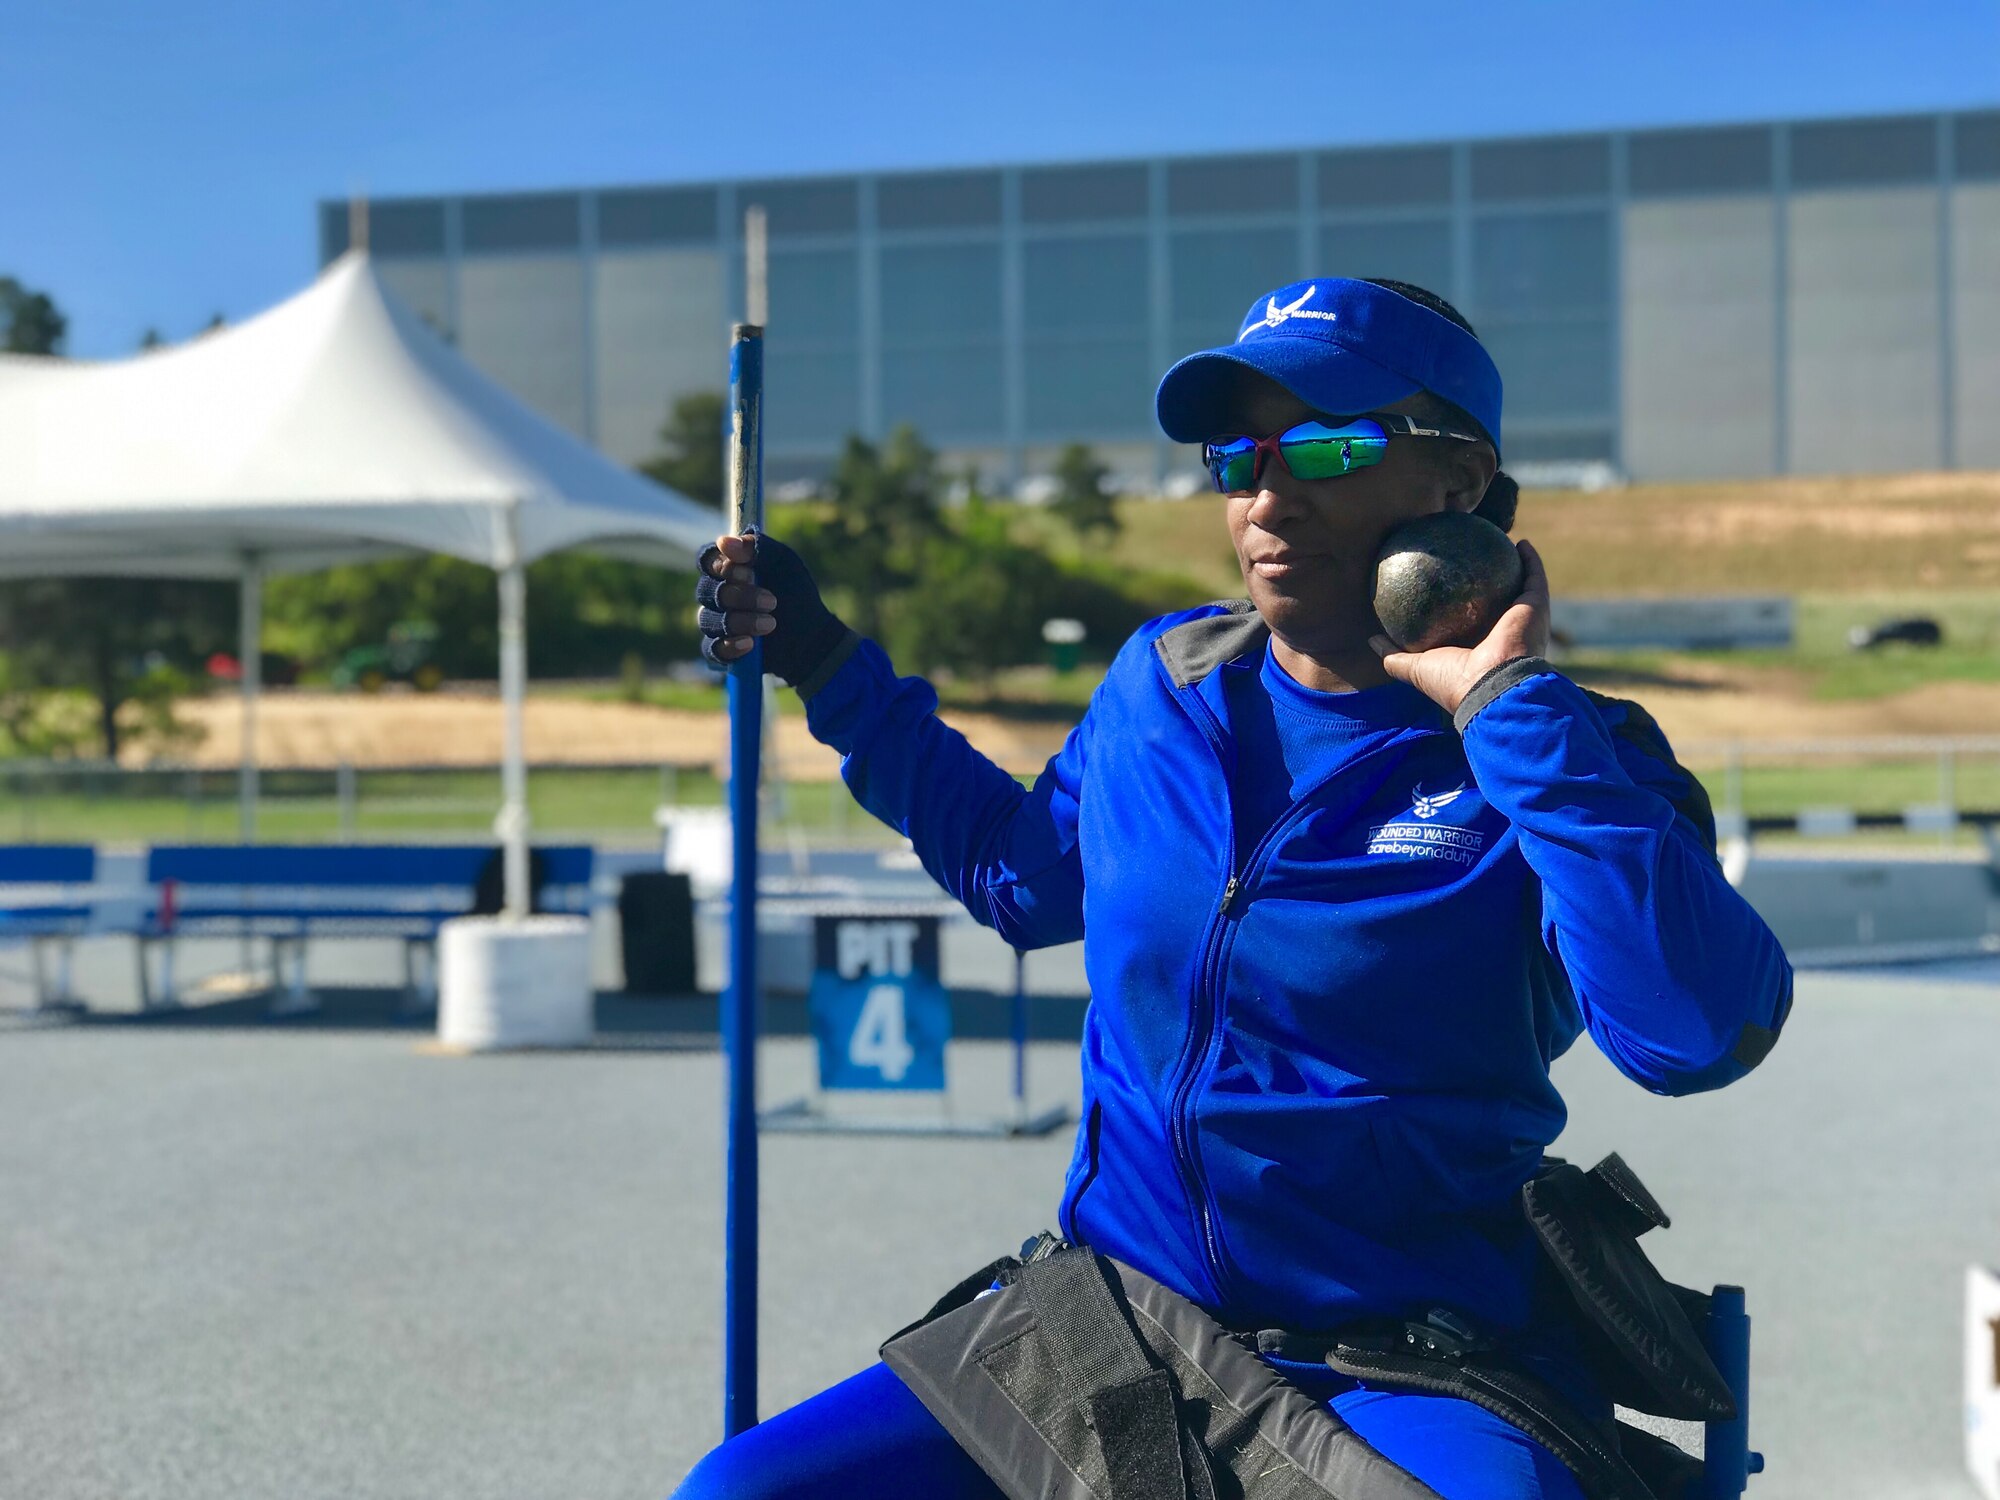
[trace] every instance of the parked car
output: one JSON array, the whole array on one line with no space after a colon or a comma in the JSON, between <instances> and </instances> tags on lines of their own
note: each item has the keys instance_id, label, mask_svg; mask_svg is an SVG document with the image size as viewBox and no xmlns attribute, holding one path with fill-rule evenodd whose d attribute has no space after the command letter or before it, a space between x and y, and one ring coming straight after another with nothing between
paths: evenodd
<instances>
[{"instance_id":1,"label":"parked car","mask_svg":"<svg viewBox=\"0 0 2000 1500\"><path fill-rule=\"evenodd\" d=\"M1926 617L1909 617L1884 621L1872 626L1857 625L1851 628L1848 635L1850 650L1869 650L1892 642L1929 647L1941 645L1943 637L1942 627L1936 620Z\"/></svg>"}]
</instances>

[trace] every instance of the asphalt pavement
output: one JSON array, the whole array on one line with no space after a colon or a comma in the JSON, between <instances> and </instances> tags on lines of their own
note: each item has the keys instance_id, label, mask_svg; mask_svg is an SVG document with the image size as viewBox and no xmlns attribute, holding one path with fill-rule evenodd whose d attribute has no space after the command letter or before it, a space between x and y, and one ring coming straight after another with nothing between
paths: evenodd
<instances>
[{"instance_id":1,"label":"asphalt pavement","mask_svg":"<svg viewBox=\"0 0 2000 1500\"><path fill-rule=\"evenodd\" d=\"M316 1023L166 1022L40 1023L0 1009L0 1497L48 1499L630 1497L664 1496L720 1432L721 1062L704 1035L643 1027L603 1050L468 1058L435 1055L412 1029L332 1022ZM1758 1500L1909 1500L1972 1495L1959 1466L1959 1296L1967 1262L2000 1262L2000 973L1979 964L1948 970L1806 975L1784 1042L1740 1087L1694 1100L1657 1100L1621 1079L1585 1043L1558 1067L1573 1119L1557 1150L1582 1162L1615 1147L1638 1169L1677 1221L1648 1245L1669 1275L1746 1283L1756 1328L1753 1437L1771 1465L1750 1491ZM1051 1219L1070 1144L1067 1133L1032 1141L765 1136L762 1402L767 1411L797 1400L869 1363L877 1343L960 1276ZM1004 1111L1009 1056L998 1042L954 1047L954 1109L967 1117ZM1075 1046L1049 1041L1032 1051L1035 1103L1075 1099ZM786 1036L765 1045L764 1097L786 1098L807 1083L807 1044Z\"/></svg>"}]
</instances>

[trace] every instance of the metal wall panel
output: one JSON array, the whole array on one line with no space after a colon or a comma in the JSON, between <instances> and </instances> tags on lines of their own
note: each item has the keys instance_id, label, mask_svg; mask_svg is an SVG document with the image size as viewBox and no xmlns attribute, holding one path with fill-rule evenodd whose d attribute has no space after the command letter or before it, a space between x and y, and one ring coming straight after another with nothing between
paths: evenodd
<instances>
[{"instance_id":1,"label":"metal wall panel","mask_svg":"<svg viewBox=\"0 0 2000 1500\"><path fill-rule=\"evenodd\" d=\"M1696 479L1765 475L1774 469L1776 435L1776 276L1774 207L1767 196L1734 196L1650 201L1628 205L1623 218L1623 300L1622 425L1625 465L1636 480Z\"/></svg>"},{"instance_id":2,"label":"metal wall panel","mask_svg":"<svg viewBox=\"0 0 2000 1500\"><path fill-rule=\"evenodd\" d=\"M1296 211L1298 205L1299 171L1296 155L1263 155L1190 159L1166 164L1167 212L1175 218L1224 217Z\"/></svg>"},{"instance_id":3,"label":"metal wall panel","mask_svg":"<svg viewBox=\"0 0 2000 1500\"><path fill-rule=\"evenodd\" d=\"M528 256L468 256L462 261L459 275L460 315L459 348L476 366L545 415L582 437L586 434L583 263L574 253Z\"/></svg>"},{"instance_id":4,"label":"metal wall panel","mask_svg":"<svg viewBox=\"0 0 2000 1500\"><path fill-rule=\"evenodd\" d=\"M636 465L660 452L659 431L676 399L699 391L721 392L727 381L723 263L715 249L691 249L607 252L597 260L594 309L598 445L619 461Z\"/></svg>"},{"instance_id":5,"label":"metal wall panel","mask_svg":"<svg viewBox=\"0 0 2000 1500\"><path fill-rule=\"evenodd\" d=\"M1935 186L1797 194L1789 200L1788 273L1789 467L1795 472L1875 472L1935 468L1942 462L1938 271L1938 200Z\"/></svg>"},{"instance_id":6,"label":"metal wall panel","mask_svg":"<svg viewBox=\"0 0 2000 1500\"><path fill-rule=\"evenodd\" d=\"M1001 383L1002 301L1001 255L997 239L884 246L880 253L883 424L886 430L907 422L933 443L990 445L1004 440L1004 408Z\"/></svg>"},{"instance_id":7,"label":"metal wall panel","mask_svg":"<svg viewBox=\"0 0 2000 1500\"><path fill-rule=\"evenodd\" d=\"M1001 178L997 171L912 174L881 177L876 183L878 227L883 230L927 229L998 225L1001 211Z\"/></svg>"},{"instance_id":8,"label":"metal wall panel","mask_svg":"<svg viewBox=\"0 0 2000 1500\"><path fill-rule=\"evenodd\" d=\"M457 338L452 324L449 262L442 259L382 259L375 262L377 274L392 293L448 341Z\"/></svg>"},{"instance_id":9,"label":"metal wall panel","mask_svg":"<svg viewBox=\"0 0 2000 1500\"><path fill-rule=\"evenodd\" d=\"M1321 229L1319 267L1341 277L1394 279L1421 286L1449 299L1452 291L1452 246L1450 221L1444 218L1366 220L1362 221L1325 220Z\"/></svg>"},{"instance_id":10,"label":"metal wall panel","mask_svg":"<svg viewBox=\"0 0 2000 1500\"><path fill-rule=\"evenodd\" d=\"M714 242L717 228L717 191L712 187L608 190L597 195L597 244L606 248Z\"/></svg>"},{"instance_id":11,"label":"metal wall panel","mask_svg":"<svg viewBox=\"0 0 2000 1500\"><path fill-rule=\"evenodd\" d=\"M1022 217L1029 224L1042 224L1143 217L1148 211L1148 173L1144 164L1128 163L1096 166L1063 166L1027 169L1021 173Z\"/></svg>"},{"instance_id":12,"label":"metal wall panel","mask_svg":"<svg viewBox=\"0 0 2000 1500\"><path fill-rule=\"evenodd\" d=\"M1346 209L1414 205L1444 205L1451 199L1451 152L1449 147L1424 146L1323 153L1317 159L1317 195L1320 208L1331 212Z\"/></svg>"},{"instance_id":13,"label":"metal wall panel","mask_svg":"<svg viewBox=\"0 0 2000 1500\"><path fill-rule=\"evenodd\" d=\"M474 252L524 252L578 248L581 240L581 199L575 192L488 195L465 198L461 208L465 249ZM441 239L443 230L440 218L437 231Z\"/></svg>"},{"instance_id":14,"label":"metal wall panel","mask_svg":"<svg viewBox=\"0 0 2000 1500\"><path fill-rule=\"evenodd\" d=\"M1169 237L1170 318L1169 345L1174 356L1232 341L1253 299L1299 277L1297 231L1291 226L1172 231Z\"/></svg>"},{"instance_id":15,"label":"metal wall panel","mask_svg":"<svg viewBox=\"0 0 2000 1500\"><path fill-rule=\"evenodd\" d=\"M1954 397L1957 462L1963 467L2000 469L2000 183L1963 184L1954 190L1951 208L1952 222Z\"/></svg>"},{"instance_id":16,"label":"metal wall panel","mask_svg":"<svg viewBox=\"0 0 2000 1500\"><path fill-rule=\"evenodd\" d=\"M857 182L852 178L741 183L736 190L739 207L762 206L766 209L769 234L775 236L852 233L858 226Z\"/></svg>"}]
</instances>

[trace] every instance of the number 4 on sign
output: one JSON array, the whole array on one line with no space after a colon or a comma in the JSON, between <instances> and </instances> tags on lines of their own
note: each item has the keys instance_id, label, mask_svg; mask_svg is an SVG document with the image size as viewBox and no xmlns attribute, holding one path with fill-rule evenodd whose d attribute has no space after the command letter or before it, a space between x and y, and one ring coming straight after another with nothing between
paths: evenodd
<instances>
[{"instance_id":1,"label":"number 4 on sign","mask_svg":"<svg viewBox=\"0 0 2000 1500\"><path fill-rule=\"evenodd\" d=\"M914 1060L915 1054L907 1039L903 987L897 984L878 984L868 990L849 1043L848 1058L855 1066L876 1069L888 1083L900 1083Z\"/></svg>"}]
</instances>

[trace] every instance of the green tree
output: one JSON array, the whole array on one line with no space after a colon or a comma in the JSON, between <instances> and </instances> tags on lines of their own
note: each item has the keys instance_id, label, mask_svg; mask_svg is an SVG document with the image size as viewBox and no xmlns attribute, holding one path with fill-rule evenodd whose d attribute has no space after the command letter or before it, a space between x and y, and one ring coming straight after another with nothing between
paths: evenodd
<instances>
[{"instance_id":1,"label":"green tree","mask_svg":"<svg viewBox=\"0 0 2000 1500\"><path fill-rule=\"evenodd\" d=\"M352 649L382 645L397 622L422 619L438 627L434 661L447 677L489 679L497 672L497 593L492 571L457 559L433 556L353 565L269 581L266 597L266 645L299 659L311 671L328 672ZM693 567L678 571L572 551L543 559L527 569L529 670L542 679L618 675L628 652L648 661L693 658L698 646L691 607Z\"/></svg>"},{"instance_id":2,"label":"green tree","mask_svg":"<svg viewBox=\"0 0 2000 1500\"><path fill-rule=\"evenodd\" d=\"M943 667L960 676L986 678L999 668L1037 661L1041 651L1040 628L1064 590L1060 567L1043 552L1014 541L1007 512L974 489L948 526L931 534L919 545L917 581L884 599L882 641L894 661L925 674Z\"/></svg>"},{"instance_id":3,"label":"green tree","mask_svg":"<svg viewBox=\"0 0 2000 1500\"><path fill-rule=\"evenodd\" d=\"M18 747L45 752L60 747L50 736L48 715L37 706L34 731L22 703L80 687L97 699L97 737L107 758L117 756L122 736L121 708L136 701L142 736L169 739L181 732L172 714L173 697L189 685L188 677L162 671L162 661L183 674L230 640L234 592L225 585L170 580L19 579L0 585L0 642L8 653L7 678L13 703L8 734ZM48 356L60 351L68 322L48 294L28 290L12 277L0 277L0 311L7 352Z\"/></svg>"},{"instance_id":4,"label":"green tree","mask_svg":"<svg viewBox=\"0 0 2000 1500\"><path fill-rule=\"evenodd\" d=\"M235 590L229 585L201 581L124 579L23 579L0 583L0 642L5 642L13 685L42 691L81 687L96 699L98 736L105 758L116 758L122 739L121 710L128 702L139 702L148 731L171 726L171 699L190 684L189 676L163 676L162 665L192 675L212 652L233 648Z\"/></svg>"},{"instance_id":5,"label":"green tree","mask_svg":"<svg viewBox=\"0 0 2000 1500\"><path fill-rule=\"evenodd\" d=\"M835 598L834 606L861 634L880 637L886 621L885 601L921 582L925 548L947 532L940 508L942 481L935 454L910 426L898 427L880 448L857 435L849 437L830 480L830 503L787 518L792 531L783 538L806 558L820 584Z\"/></svg>"},{"instance_id":6,"label":"green tree","mask_svg":"<svg viewBox=\"0 0 2000 1500\"><path fill-rule=\"evenodd\" d=\"M662 484L704 504L720 507L723 503L725 482L724 437L725 397L717 392L696 392L677 399L658 434L663 452L640 466L640 471Z\"/></svg>"},{"instance_id":7,"label":"green tree","mask_svg":"<svg viewBox=\"0 0 2000 1500\"><path fill-rule=\"evenodd\" d=\"M1051 506L1055 513L1081 537L1087 539L1096 532L1114 538L1122 528L1112 496L1106 486L1108 470L1087 445L1073 442L1060 451L1055 468L1057 491Z\"/></svg>"},{"instance_id":8,"label":"green tree","mask_svg":"<svg viewBox=\"0 0 2000 1500\"><path fill-rule=\"evenodd\" d=\"M67 321L48 294L29 290L13 277L0 276L0 333L5 333L0 348L12 354L51 355L60 353L67 330Z\"/></svg>"}]
</instances>

